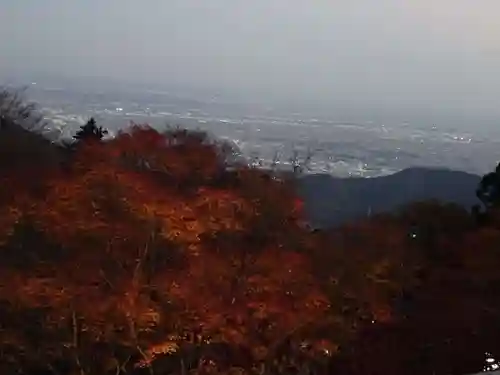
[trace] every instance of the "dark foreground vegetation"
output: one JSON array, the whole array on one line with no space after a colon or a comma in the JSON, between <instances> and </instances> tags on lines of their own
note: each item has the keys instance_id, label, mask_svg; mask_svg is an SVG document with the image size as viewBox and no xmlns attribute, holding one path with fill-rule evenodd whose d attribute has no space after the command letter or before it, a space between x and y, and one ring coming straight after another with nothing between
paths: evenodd
<instances>
[{"instance_id":1,"label":"dark foreground vegetation","mask_svg":"<svg viewBox=\"0 0 500 375\"><path fill-rule=\"evenodd\" d=\"M394 213L374 216L343 227L311 231L304 221L301 201L296 198L294 178L248 167L233 160L231 148L201 132L173 129L161 131L135 124L112 140L102 141L105 131L90 120L75 137L75 142L57 145L43 138L41 120L9 93L0 102L0 374L52 374L294 374L391 375L466 374L483 370L486 352L500 358L500 170L483 177L477 193L484 206L471 210L435 201L414 203Z\"/></svg>"}]
</instances>

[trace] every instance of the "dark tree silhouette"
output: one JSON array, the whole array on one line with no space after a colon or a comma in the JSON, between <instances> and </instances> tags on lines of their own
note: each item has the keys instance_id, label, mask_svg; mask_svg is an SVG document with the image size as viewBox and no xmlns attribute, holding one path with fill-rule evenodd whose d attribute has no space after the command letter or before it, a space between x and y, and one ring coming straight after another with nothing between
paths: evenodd
<instances>
[{"instance_id":1,"label":"dark tree silhouette","mask_svg":"<svg viewBox=\"0 0 500 375\"><path fill-rule=\"evenodd\" d=\"M489 209L497 207L500 205L500 162L494 171L487 174L483 176L476 191L476 194L479 200L482 202L486 209Z\"/></svg>"},{"instance_id":2,"label":"dark tree silhouette","mask_svg":"<svg viewBox=\"0 0 500 375\"><path fill-rule=\"evenodd\" d=\"M102 128L102 126L97 127L95 119L92 116L85 125L81 126L80 130L72 137L78 141L87 140L93 139L91 140L96 140L100 141L108 132L107 130Z\"/></svg>"}]
</instances>

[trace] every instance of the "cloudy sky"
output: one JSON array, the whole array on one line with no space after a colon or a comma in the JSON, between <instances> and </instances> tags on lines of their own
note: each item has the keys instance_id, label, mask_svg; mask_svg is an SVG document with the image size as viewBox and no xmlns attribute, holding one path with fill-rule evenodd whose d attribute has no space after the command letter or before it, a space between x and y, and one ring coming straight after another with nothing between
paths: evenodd
<instances>
[{"instance_id":1,"label":"cloudy sky","mask_svg":"<svg viewBox=\"0 0 500 375\"><path fill-rule=\"evenodd\" d=\"M460 108L477 113L500 114L500 0L177 0L0 0L0 78L12 73L29 74L37 72L78 76L95 76L146 83L192 85L204 88L225 89L251 96L300 100L357 107L372 107L425 109L438 107L453 110Z\"/></svg>"}]
</instances>

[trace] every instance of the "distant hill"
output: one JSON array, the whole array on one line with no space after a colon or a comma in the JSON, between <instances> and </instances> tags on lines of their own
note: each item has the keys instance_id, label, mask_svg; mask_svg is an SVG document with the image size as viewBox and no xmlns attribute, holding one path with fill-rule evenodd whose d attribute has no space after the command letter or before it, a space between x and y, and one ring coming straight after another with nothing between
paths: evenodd
<instances>
[{"instance_id":1,"label":"distant hill","mask_svg":"<svg viewBox=\"0 0 500 375\"><path fill-rule=\"evenodd\" d=\"M325 174L307 175L299 179L299 195L304 199L306 214L312 226L318 228L335 226L367 216L370 210L372 214L390 211L411 202L433 199L451 203L456 203L466 207L479 203L475 195L475 191L481 178L477 175L444 169L418 168L410 168L391 175L373 178L338 178Z\"/></svg>"}]
</instances>

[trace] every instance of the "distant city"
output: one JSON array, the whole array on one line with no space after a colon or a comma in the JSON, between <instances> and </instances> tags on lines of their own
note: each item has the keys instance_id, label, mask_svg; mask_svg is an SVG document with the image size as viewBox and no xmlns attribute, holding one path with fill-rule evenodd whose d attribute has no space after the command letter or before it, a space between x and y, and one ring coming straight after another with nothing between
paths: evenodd
<instances>
[{"instance_id":1,"label":"distant city","mask_svg":"<svg viewBox=\"0 0 500 375\"><path fill-rule=\"evenodd\" d=\"M274 164L283 167L289 167L295 157L299 162L309 159L305 173L327 173L340 177L354 176L371 177L391 174L408 167L417 166L446 168L480 174L487 172L500 160L500 136L475 134L472 126L468 132L426 123L394 122L383 123L379 120L349 121L325 115L314 117L299 112L278 110L271 107L250 106L213 96L180 96L171 92L148 90L143 88L97 89L92 90L76 87L59 87L31 81L26 92L27 98L39 104L49 124L50 132L53 137L69 137L93 115L101 126L109 128L111 137L132 122L160 128L167 124L192 129L201 129L231 142L253 163L264 166Z\"/></svg>"}]
</instances>

